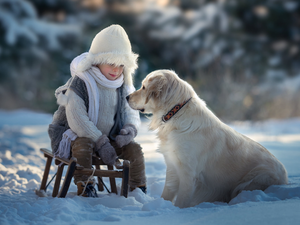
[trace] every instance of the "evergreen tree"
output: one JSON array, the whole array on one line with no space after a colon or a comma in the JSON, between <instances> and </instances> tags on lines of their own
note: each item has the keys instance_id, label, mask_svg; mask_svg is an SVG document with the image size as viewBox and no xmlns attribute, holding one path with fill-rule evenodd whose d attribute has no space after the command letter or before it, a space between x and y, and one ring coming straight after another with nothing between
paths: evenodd
<instances>
[{"instance_id":1,"label":"evergreen tree","mask_svg":"<svg viewBox=\"0 0 300 225\"><path fill-rule=\"evenodd\" d=\"M258 111L266 109L268 102L276 98L271 94L263 97L252 87L267 80L278 81L299 74L299 50L300 32L299 28L300 4L296 1L264 0L229 0L225 1L209 0L196 1L192 0L170 0L168 5L161 7L155 4L149 5L145 4L137 10L133 8L124 10L120 5L125 4L138 5L139 0L115 1L110 4L109 15L117 15L112 17L114 22L121 23L127 30L131 31L130 38L138 48L140 56L139 60L138 81L142 79L147 73L160 68L173 69L183 78L189 81L219 116L231 119L259 119ZM232 108L236 109L233 114Z\"/></svg>"},{"instance_id":2,"label":"evergreen tree","mask_svg":"<svg viewBox=\"0 0 300 225\"><path fill-rule=\"evenodd\" d=\"M0 65L1 69L0 74L0 93L4 101L1 101L1 106L6 108L25 107L48 110L50 110L54 103L53 94L53 87L48 87L49 83L54 85L60 82L61 74L67 71L67 68L61 67L65 60L70 60L70 55L73 50L74 44L78 38L80 26L71 26L63 21L58 22L46 20L40 7L40 16L37 12L33 3L39 4L42 2L50 4L55 4L63 1L33 1L31 2L23 0L0 0L0 7L0 43ZM64 8L61 8L61 13L65 13ZM48 6L44 5L45 9ZM49 15L49 10L46 14Z\"/></svg>"}]
</instances>

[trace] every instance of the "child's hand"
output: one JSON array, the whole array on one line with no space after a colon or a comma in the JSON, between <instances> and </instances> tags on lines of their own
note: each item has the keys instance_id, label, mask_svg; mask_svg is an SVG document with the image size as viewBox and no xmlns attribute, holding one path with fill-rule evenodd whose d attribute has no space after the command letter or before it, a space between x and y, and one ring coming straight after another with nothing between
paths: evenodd
<instances>
[{"instance_id":1,"label":"child's hand","mask_svg":"<svg viewBox=\"0 0 300 225\"><path fill-rule=\"evenodd\" d=\"M110 143L109 140L106 135L103 135L97 140L96 145L96 151L105 164L110 165L114 165L115 162L117 158L117 155L115 150Z\"/></svg>"},{"instance_id":2,"label":"child's hand","mask_svg":"<svg viewBox=\"0 0 300 225\"><path fill-rule=\"evenodd\" d=\"M135 138L137 134L137 130L134 125L130 124L126 124L120 131L120 136L119 134L116 138L116 144L120 147L122 147L129 144Z\"/></svg>"}]
</instances>

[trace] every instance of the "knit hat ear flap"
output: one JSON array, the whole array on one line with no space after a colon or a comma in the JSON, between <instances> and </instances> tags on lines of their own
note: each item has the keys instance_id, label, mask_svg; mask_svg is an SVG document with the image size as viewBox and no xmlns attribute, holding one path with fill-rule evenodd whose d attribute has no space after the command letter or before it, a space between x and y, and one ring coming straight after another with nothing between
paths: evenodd
<instances>
[{"instance_id":1,"label":"knit hat ear flap","mask_svg":"<svg viewBox=\"0 0 300 225\"><path fill-rule=\"evenodd\" d=\"M132 52L130 42L128 37L124 29L119 25L111 25L98 33L94 38L87 56L80 62L77 68L77 71L82 72L88 69L93 65L104 64L114 64L117 66L124 65L128 71L134 71L137 67L137 61L138 55Z\"/></svg>"}]
</instances>

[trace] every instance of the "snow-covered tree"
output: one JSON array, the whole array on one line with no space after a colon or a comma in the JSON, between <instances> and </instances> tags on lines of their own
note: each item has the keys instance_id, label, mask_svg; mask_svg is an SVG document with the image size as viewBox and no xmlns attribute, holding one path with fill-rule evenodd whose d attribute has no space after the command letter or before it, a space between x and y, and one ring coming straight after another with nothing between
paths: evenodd
<instances>
[{"instance_id":1,"label":"snow-covered tree","mask_svg":"<svg viewBox=\"0 0 300 225\"><path fill-rule=\"evenodd\" d=\"M105 27L114 23L122 25L128 34L132 43L133 50L139 54L139 66L135 77L137 88L146 74L156 69L173 69L183 78L192 84L198 93L219 116L231 119L257 119L265 117L259 111L274 109L277 98L274 93L263 88L253 88L270 81L275 83L291 77L299 75L300 45L300 3L295 0L284 1L280 0L135 0L104 0L100 1L88 0L26 0L0 0L0 83L0 96L10 96L14 100L19 100L28 103L43 103L46 107L39 105L41 109L49 109L49 102L53 102L54 107L53 90L69 76L69 64L73 57L84 51L88 51L91 41L95 34ZM300 115L300 110L295 109L290 115Z\"/></svg>"},{"instance_id":2,"label":"snow-covered tree","mask_svg":"<svg viewBox=\"0 0 300 225\"><path fill-rule=\"evenodd\" d=\"M173 69L183 78L193 84L199 94L206 99L211 107L220 116L231 119L259 119L258 110L264 110L268 103L274 100L272 96L263 96L252 87L270 79L273 81L280 80L299 74L300 45L300 28L299 24L300 12L300 5L298 1L264 0L251 1L247 0L203 0L199 1L189 0L149 1L127 0L125 6L130 2L133 7L121 7L123 1L114 0L110 9L112 14L118 15L113 18L116 22L121 23L130 31L131 39L138 48L140 56L139 62L140 66L138 75L142 77L147 73L155 69ZM124 16L131 19L124 20ZM160 2L164 2L163 7Z\"/></svg>"},{"instance_id":3,"label":"snow-covered tree","mask_svg":"<svg viewBox=\"0 0 300 225\"><path fill-rule=\"evenodd\" d=\"M80 26L76 26L65 23L50 22L40 17L37 12L35 7L31 2L24 0L1 0L0 3L0 67L0 91L1 97L7 101L1 101L1 106L5 105L9 108L16 105L26 107L32 107L38 103L45 104L41 107L47 108L47 104L51 102L53 95L49 95L48 90L49 83L56 84L51 81L60 79L60 75L65 69L60 67L61 63L66 59L70 60L70 55L79 36ZM47 1L50 4L55 2Z\"/></svg>"}]
</instances>

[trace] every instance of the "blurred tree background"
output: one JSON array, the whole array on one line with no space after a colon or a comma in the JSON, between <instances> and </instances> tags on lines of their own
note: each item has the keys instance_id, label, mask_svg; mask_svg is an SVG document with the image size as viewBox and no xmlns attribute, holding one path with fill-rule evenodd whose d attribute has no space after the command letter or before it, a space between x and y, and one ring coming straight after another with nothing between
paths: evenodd
<instances>
[{"instance_id":1,"label":"blurred tree background","mask_svg":"<svg viewBox=\"0 0 300 225\"><path fill-rule=\"evenodd\" d=\"M190 83L215 114L225 120L259 120L272 118L300 117L300 3L296 0L141 0L0 0L0 108L5 109L26 108L53 113L57 107L53 91L70 77L69 66L72 59L83 52L88 51L93 37L102 29L112 24L119 24L124 27L132 43L133 51L139 54L139 67L135 75L135 84L138 89L142 80L149 72L158 69L173 69L183 79Z\"/></svg>"}]
</instances>

